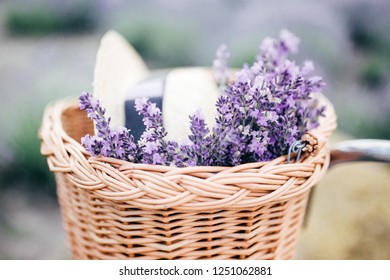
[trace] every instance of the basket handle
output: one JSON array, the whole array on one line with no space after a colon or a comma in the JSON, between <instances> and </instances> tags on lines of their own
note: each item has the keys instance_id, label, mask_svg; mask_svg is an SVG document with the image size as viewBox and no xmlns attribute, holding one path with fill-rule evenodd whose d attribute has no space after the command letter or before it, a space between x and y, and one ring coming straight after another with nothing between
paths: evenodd
<instances>
[{"instance_id":1,"label":"basket handle","mask_svg":"<svg viewBox=\"0 0 390 280\"><path fill-rule=\"evenodd\" d=\"M331 147L331 158L330 167L334 166L334 165L347 162L366 161L379 162L390 163L390 140L368 139L360 139L358 140L350 140L341 142L336 144Z\"/></svg>"}]
</instances>

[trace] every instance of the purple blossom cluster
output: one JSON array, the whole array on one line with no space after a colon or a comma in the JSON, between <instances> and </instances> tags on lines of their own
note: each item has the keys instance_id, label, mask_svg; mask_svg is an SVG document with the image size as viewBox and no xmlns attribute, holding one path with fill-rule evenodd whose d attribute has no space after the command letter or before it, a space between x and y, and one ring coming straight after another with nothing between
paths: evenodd
<instances>
[{"instance_id":1,"label":"purple blossom cluster","mask_svg":"<svg viewBox=\"0 0 390 280\"><path fill-rule=\"evenodd\" d=\"M146 98L137 99L134 107L143 118L145 130L139 141L135 143L130 131L125 128L110 129L110 118L104 118L105 110L101 108L99 102L88 93L83 93L80 97L80 106L96 124L97 136L86 135L81 142L92 156L102 155L139 163L173 165L180 167L200 165L211 166L233 166L249 162L268 161L287 153L290 146L308 131L318 126L318 118L324 114L325 108L318 106L315 94L322 90L324 83L320 77L311 75L314 68L312 62L305 62L301 67L288 58L288 54L298 52L299 39L287 30L282 30L279 39L267 38L263 41L256 59L252 65L246 65L233 77L229 77L227 61L230 56L225 45L217 50L217 57L213 64L215 69L216 77L222 91L216 103L216 125L209 129L200 111L190 117L190 133L187 144L166 140L167 133L163 125L163 118L160 109Z\"/></svg>"},{"instance_id":2,"label":"purple blossom cluster","mask_svg":"<svg viewBox=\"0 0 390 280\"><path fill-rule=\"evenodd\" d=\"M315 94L322 90L324 83L320 77L311 75L314 68L312 63L308 61L301 66L297 65L294 61L288 59L288 54L298 52L299 38L286 30L280 32L280 39L267 38L263 41L256 59L252 65L246 65L237 73L235 77L227 86L223 95L219 97L216 105L218 113L215 126L210 136L212 155L219 154L210 158L210 165L235 165L248 162L261 161L268 161L287 153L289 148L293 143L301 138L304 133L318 126L318 118L324 114L325 108L318 106Z\"/></svg>"},{"instance_id":3,"label":"purple blossom cluster","mask_svg":"<svg viewBox=\"0 0 390 280\"><path fill-rule=\"evenodd\" d=\"M92 156L96 156L101 155L135 162L138 148L135 143L133 137L125 127L110 128L110 118L106 119L105 114L105 110L100 106L100 102L92 97L92 95L84 91L79 98L80 104L80 109L86 111L89 118L95 121L95 123L97 134L92 136L88 134L82 137L81 141L88 153Z\"/></svg>"},{"instance_id":4,"label":"purple blossom cluster","mask_svg":"<svg viewBox=\"0 0 390 280\"><path fill-rule=\"evenodd\" d=\"M174 141L165 141L166 132L163 126L163 118L160 109L146 98L140 98L135 101L135 109L143 118L143 122L145 126L145 130L139 141L136 144L130 130L124 127L119 127L112 129L110 126L110 118L106 118L105 113L105 109L101 108L100 102L87 92L83 92L79 97L80 109L87 111L87 116L95 122L96 134L92 136L88 134L81 138L81 142L88 153L92 156L100 156L111 157L136 163L167 165L174 165L179 167L190 166L195 166L197 163L194 157L193 149L188 145L180 145Z\"/></svg>"},{"instance_id":5,"label":"purple blossom cluster","mask_svg":"<svg viewBox=\"0 0 390 280\"><path fill-rule=\"evenodd\" d=\"M216 54L216 58L214 59L213 64L214 75L217 82L221 90L224 90L228 82L229 77L230 75L230 71L228 67L228 61L230 57L230 53L228 52L226 44L222 44L217 50Z\"/></svg>"},{"instance_id":6,"label":"purple blossom cluster","mask_svg":"<svg viewBox=\"0 0 390 280\"><path fill-rule=\"evenodd\" d=\"M135 162L150 164L173 165L181 167L186 166L192 166L196 165L191 153L191 151L188 145L180 145L174 141L168 141L164 138L167 134L163 125L163 117L159 108L147 98L145 97L136 99L135 104L135 109L143 118L143 122L145 126L145 130L137 144L138 148L137 151L138 153Z\"/></svg>"}]
</instances>

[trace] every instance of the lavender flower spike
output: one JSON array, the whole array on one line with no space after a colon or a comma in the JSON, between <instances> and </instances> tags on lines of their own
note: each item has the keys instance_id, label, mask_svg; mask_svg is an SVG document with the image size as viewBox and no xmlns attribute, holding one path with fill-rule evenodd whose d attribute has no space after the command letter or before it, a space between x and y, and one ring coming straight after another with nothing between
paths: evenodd
<instances>
[{"instance_id":1,"label":"lavender flower spike","mask_svg":"<svg viewBox=\"0 0 390 280\"><path fill-rule=\"evenodd\" d=\"M83 92L79 97L80 105L80 109L86 111L89 118L95 121L95 124L97 132L96 136L87 135L80 140L88 153L92 156L102 155L108 157L112 157L129 161L134 161L137 157L137 148L134 142L133 136L129 134L129 130L124 127L112 129L110 127L110 118L106 119L105 116L105 110L100 105L99 101L95 99L92 95L87 92Z\"/></svg>"},{"instance_id":2,"label":"lavender flower spike","mask_svg":"<svg viewBox=\"0 0 390 280\"><path fill-rule=\"evenodd\" d=\"M216 57L213 62L213 67L215 78L219 86L223 91L225 87L226 87L230 73L228 66L228 61L230 57L230 53L229 53L226 45L224 44L223 44L218 47L216 54Z\"/></svg>"},{"instance_id":3,"label":"lavender flower spike","mask_svg":"<svg viewBox=\"0 0 390 280\"><path fill-rule=\"evenodd\" d=\"M292 33L286 29L282 29L280 33L280 39L282 43L287 49L289 51L293 53L297 53L298 52L298 48L300 41L301 40Z\"/></svg>"}]
</instances>

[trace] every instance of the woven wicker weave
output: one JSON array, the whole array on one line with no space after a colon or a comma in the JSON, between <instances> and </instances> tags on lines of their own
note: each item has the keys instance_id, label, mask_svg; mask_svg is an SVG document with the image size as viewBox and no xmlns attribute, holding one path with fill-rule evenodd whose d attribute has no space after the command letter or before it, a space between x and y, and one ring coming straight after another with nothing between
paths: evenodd
<instances>
[{"instance_id":1,"label":"woven wicker weave","mask_svg":"<svg viewBox=\"0 0 390 280\"><path fill-rule=\"evenodd\" d=\"M48 159L50 170L55 173L58 194L63 220L73 257L78 259L290 259L294 257L295 248L311 187L319 181L326 171L329 163L329 148L327 142L336 125L336 117L330 105L327 111L327 116L315 133L323 144L315 157L304 155L298 163L286 164L286 155L270 162L245 164L234 167L201 167L181 168L136 164L108 158L89 158L78 140L87 133L93 133L93 124L78 107L76 102L61 101L47 107L40 132L42 143L41 151Z\"/></svg>"}]
</instances>

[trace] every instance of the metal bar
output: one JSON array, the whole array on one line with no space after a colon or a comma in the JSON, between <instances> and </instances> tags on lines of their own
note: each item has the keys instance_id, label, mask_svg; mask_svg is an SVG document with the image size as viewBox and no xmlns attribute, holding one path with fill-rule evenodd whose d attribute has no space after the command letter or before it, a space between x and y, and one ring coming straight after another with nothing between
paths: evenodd
<instances>
[{"instance_id":1,"label":"metal bar","mask_svg":"<svg viewBox=\"0 0 390 280\"><path fill-rule=\"evenodd\" d=\"M341 163L361 161L381 162L390 163L390 140L368 139L361 139L359 140L355 140L343 141L332 146L331 151L331 160L330 167Z\"/></svg>"}]
</instances>

